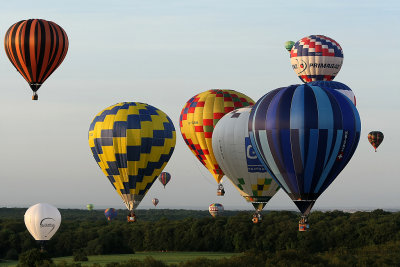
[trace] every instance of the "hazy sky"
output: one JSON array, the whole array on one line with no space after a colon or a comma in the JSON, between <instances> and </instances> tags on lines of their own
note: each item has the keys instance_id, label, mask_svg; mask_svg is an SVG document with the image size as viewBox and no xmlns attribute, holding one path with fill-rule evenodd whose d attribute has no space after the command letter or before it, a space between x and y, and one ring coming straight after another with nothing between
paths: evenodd
<instances>
[{"instance_id":1,"label":"hazy sky","mask_svg":"<svg viewBox=\"0 0 400 267\"><path fill-rule=\"evenodd\" d=\"M257 100L272 89L300 82L291 68L289 54L283 47L286 40L296 41L311 34L324 34L339 42L344 52L343 67L335 80L347 84L355 92L362 123L362 136L357 150L349 164L317 201L313 209L336 208L400 208L400 177L398 173L400 144L398 140L400 108L399 102L400 22L400 1L291 1L212 0L80 1L2 1L0 11L0 37L14 23L23 19L40 18L56 22L67 32L70 44L68 53L63 63L44 84L39 91L39 101L32 101L29 86L8 60L3 48L0 54L0 207L26 207L39 202L47 202L62 208L85 208L87 203L93 203L96 208L124 208L122 201L93 159L87 140L89 124L97 113L108 106L124 101L136 101L150 104L166 112L174 123L177 133L176 149L165 171L172 173L172 179L165 189L156 181L138 208L152 208L151 199L156 196L161 201L156 208L192 208L207 209L210 203L219 202L227 209L250 209L251 207L225 178L226 196L216 197L216 183L210 174L196 159L183 141L179 128L179 114L187 100L197 93L213 88L235 89ZM296 208L282 190L271 200L265 209ZM367 140L367 133L372 130L381 130L386 136L376 154Z\"/></svg>"}]
</instances>

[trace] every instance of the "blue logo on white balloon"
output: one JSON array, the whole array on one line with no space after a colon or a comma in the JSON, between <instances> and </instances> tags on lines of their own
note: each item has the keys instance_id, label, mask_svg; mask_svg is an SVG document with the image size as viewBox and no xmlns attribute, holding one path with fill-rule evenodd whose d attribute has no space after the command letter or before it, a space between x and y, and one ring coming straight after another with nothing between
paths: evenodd
<instances>
[{"instance_id":1,"label":"blue logo on white balloon","mask_svg":"<svg viewBox=\"0 0 400 267\"><path fill-rule=\"evenodd\" d=\"M247 158L248 172L254 173L258 172L261 173L265 173L266 171L264 167L263 167L254 150L250 142L250 138L245 136L246 160Z\"/></svg>"}]
</instances>

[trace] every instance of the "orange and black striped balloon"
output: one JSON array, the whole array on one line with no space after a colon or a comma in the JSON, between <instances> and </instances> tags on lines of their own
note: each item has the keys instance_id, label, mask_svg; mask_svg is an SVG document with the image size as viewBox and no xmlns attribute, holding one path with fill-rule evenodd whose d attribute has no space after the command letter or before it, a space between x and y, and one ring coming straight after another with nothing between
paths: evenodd
<instances>
[{"instance_id":1,"label":"orange and black striped balloon","mask_svg":"<svg viewBox=\"0 0 400 267\"><path fill-rule=\"evenodd\" d=\"M20 21L12 25L6 33L4 42L6 54L11 62L17 70L25 79L29 84L34 93L33 99L37 99L36 92L47 78L53 73L62 62L66 55L68 50L68 38L66 33L60 26L53 22L40 19L29 19Z\"/></svg>"}]
</instances>

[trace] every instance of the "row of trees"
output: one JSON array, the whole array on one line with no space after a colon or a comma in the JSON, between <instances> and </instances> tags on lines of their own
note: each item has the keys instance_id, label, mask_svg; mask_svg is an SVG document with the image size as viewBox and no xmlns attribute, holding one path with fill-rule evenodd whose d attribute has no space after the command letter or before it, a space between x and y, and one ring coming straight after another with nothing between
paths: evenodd
<instances>
[{"instance_id":1,"label":"row of trees","mask_svg":"<svg viewBox=\"0 0 400 267\"><path fill-rule=\"evenodd\" d=\"M314 255L320 257L339 254L350 251L357 252L367 250L366 255L391 255L393 250L380 249L400 241L400 213L392 213L379 210L371 212L365 212L347 213L339 211L327 212L313 212L310 217L311 231L307 232L297 232L299 214L287 211L269 212L264 215L264 220L259 224L254 224L250 221L251 217L251 212L243 212L233 216L214 218L209 217L197 218L188 218L181 220L170 220L166 218L162 218L157 221L139 221L135 223L130 223L120 220L108 222L103 219L95 220L65 219L57 233L47 245L47 251L52 256L68 256L81 249L88 255L101 254L130 253L137 251L157 251L161 250L176 251L212 251L231 252L260 251L276 257L285 253L301 253L298 255ZM23 220L9 218L0 220L0 258L11 259L16 259L20 254L38 246L26 230Z\"/></svg>"}]
</instances>

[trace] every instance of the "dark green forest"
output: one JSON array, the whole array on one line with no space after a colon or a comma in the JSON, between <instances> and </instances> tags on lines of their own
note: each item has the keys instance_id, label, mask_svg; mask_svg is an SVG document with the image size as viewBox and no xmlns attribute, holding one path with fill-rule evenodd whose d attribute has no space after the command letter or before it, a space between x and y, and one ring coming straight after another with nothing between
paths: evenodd
<instances>
[{"instance_id":1,"label":"dark green forest","mask_svg":"<svg viewBox=\"0 0 400 267\"><path fill-rule=\"evenodd\" d=\"M69 256L79 253L87 255L133 253L137 251L201 251L246 252L240 256L222 260L199 259L181 264L183 266L254 266L400 266L400 212L387 212L382 210L350 213L339 211L324 212L316 211L312 212L309 219L311 230L307 232L298 232L299 213L288 211L265 211L263 221L257 225L251 222L252 212L225 212L225 216L213 218L205 211L171 210L138 210L137 215L139 220L135 223L125 222L126 211L119 211L119 216L115 221L107 222L102 211L65 210L61 209L62 223L58 231L46 246L47 253L52 257ZM26 229L23 220L24 209L11 209L1 208L0 213L0 259L16 259L20 255L39 247ZM116 263L112 266L148 266L138 262L125 265Z\"/></svg>"}]
</instances>

